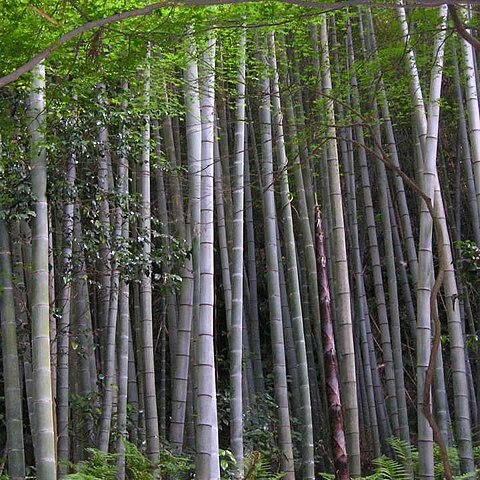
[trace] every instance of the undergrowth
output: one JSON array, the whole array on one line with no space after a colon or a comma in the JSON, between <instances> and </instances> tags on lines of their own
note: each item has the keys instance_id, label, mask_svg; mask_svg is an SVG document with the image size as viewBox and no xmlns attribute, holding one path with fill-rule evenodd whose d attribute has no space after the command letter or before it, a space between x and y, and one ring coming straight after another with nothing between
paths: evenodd
<instances>
[{"instance_id":1,"label":"undergrowth","mask_svg":"<svg viewBox=\"0 0 480 480\"><path fill-rule=\"evenodd\" d=\"M388 441L394 453L395 458L391 458L383 455L373 461L373 473L367 476L356 479L359 480L410 480L412 477L411 473L412 470L416 479L418 476L419 462L419 456L418 451L415 447L400 439L391 437ZM459 459L457 450L454 448L448 448L448 455L451 467L454 474L453 479L458 480L471 479L476 478L478 471L463 474L459 474ZM444 476L444 470L442 460L438 446L434 444L434 476L435 480L443 480ZM321 473L320 478L327 480L335 480L335 475L328 473ZM476 457L480 452L480 448L476 447Z\"/></svg>"},{"instance_id":2,"label":"undergrowth","mask_svg":"<svg viewBox=\"0 0 480 480\"><path fill-rule=\"evenodd\" d=\"M186 455L182 456L175 455L164 448L160 454L158 462L152 462L144 456L142 452L132 443L125 442L126 479L131 480L152 480L158 476L166 480L186 480L194 478L194 466L192 458ZM94 448L87 449L88 459L70 467L76 472L66 476L67 480L116 480L118 454L106 453ZM245 475L244 480L281 480L285 474L273 472L272 463L263 452L254 451L245 456ZM222 480L232 480L235 465L232 454L228 451L221 450L221 458Z\"/></svg>"}]
</instances>

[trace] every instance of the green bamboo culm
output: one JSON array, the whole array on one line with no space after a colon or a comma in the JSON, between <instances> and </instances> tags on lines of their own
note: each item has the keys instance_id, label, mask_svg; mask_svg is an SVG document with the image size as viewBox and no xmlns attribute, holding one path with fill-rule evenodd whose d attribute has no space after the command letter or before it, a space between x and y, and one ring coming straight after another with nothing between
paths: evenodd
<instances>
[{"instance_id":1,"label":"green bamboo culm","mask_svg":"<svg viewBox=\"0 0 480 480\"><path fill-rule=\"evenodd\" d=\"M32 309L31 313L34 392L34 399L33 403L35 423L33 427L33 432L38 480L56 480L57 474L53 409L52 380L50 358L50 337L49 324L50 320L49 303L48 226L48 207L46 194L47 180L45 137L46 118L45 113L45 66L41 64L33 69L29 106L30 120L29 127L31 143L31 168L32 192L35 199L34 204L35 217L33 222L32 239Z\"/></svg>"},{"instance_id":2,"label":"green bamboo culm","mask_svg":"<svg viewBox=\"0 0 480 480\"><path fill-rule=\"evenodd\" d=\"M4 382L6 415L8 472L11 480L20 480L25 478L25 464L22 410L22 394L20 386L20 377L18 357L15 311L12 278L10 243L6 221L0 217L0 308L2 348L4 365L10 365L4 371Z\"/></svg>"}]
</instances>

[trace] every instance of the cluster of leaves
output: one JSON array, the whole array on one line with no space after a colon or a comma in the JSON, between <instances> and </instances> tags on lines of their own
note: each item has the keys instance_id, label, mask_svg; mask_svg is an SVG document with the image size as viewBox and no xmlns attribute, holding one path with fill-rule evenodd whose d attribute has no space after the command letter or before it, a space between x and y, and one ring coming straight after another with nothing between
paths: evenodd
<instances>
[{"instance_id":1,"label":"cluster of leaves","mask_svg":"<svg viewBox=\"0 0 480 480\"><path fill-rule=\"evenodd\" d=\"M153 480L155 475L159 474L163 478L191 478L183 475L191 475L193 467L191 461L188 457L174 455L167 450L162 450L158 463L154 463L147 459L135 445L129 442L125 442L125 453L126 477L130 480ZM115 480L117 471L118 454L106 453L90 447L87 451L89 455L89 459L73 466L73 468L76 472L67 476L67 480Z\"/></svg>"},{"instance_id":2,"label":"cluster of leaves","mask_svg":"<svg viewBox=\"0 0 480 480\"><path fill-rule=\"evenodd\" d=\"M173 478L171 479L180 478L190 478L193 476L194 466L191 458L186 455L181 456L173 454L169 451L165 449L161 451L159 458L159 462L157 470L162 478Z\"/></svg>"},{"instance_id":3,"label":"cluster of leaves","mask_svg":"<svg viewBox=\"0 0 480 480\"><path fill-rule=\"evenodd\" d=\"M192 459L187 455L180 456L172 454L168 449L162 449L158 461L154 463L147 459L135 445L129 442L125 442L125 453L126 477L130 480L153 480L154 476L158 475L162 478L169 479L189 479L194 478L194 467ZM89 459L72 466L75 472L67 476L67 480L116 480L118 454L106 453L93 448L87 449ZM279 480L284 477L283 473L273 473L272 462L266 454L257 451L253 451L245 457L245 473L244 480ZM235 460L232 453L228 450L219 450L222 480L229 480L234 478Z\"/></svg>"},{"instance_id":4,"label":"cluster of leaves","mask_svg":"<svg viewBox=\"0 0 480 480\"><path fill-rule=\"evenodd\" d=\"M278 448L277 440L278 420L278 405L270 392L272 387L271 383L272 377L266 376L267 389L264 393L258 394L245 412L244 423L244 445L245 455L244 462L245 480L275 480L283 478L284 474L279 472L282 452ZM217 395L218 409L219 416L218 420L220 435L226 441L230 427L230 393L228 388ZM235 458L229 450L220 449L220 463L222 479L227 480L234 477L235 467ZM296 419L292 417L292 421L295 426Z\"/></svg>"},{"instance_id":5,"label":"cluster of leaves","mask_svg":"<svg viewBox=\"0 0 480 480\"><path fill-rule=\"evenodd\" d=\"M285 475L285 473L274 473L273 463L272 458L268 455L259 451L253 450L244 458L244 480L281 480ZM229 480L235 478L235 459L232 453L228 450L220 449L219 454L220 458L221 476L222 480Z\"/></svg>"},{"instance_id":6,"label":"cluster of leaves","mask_svg":"<svg viewBox=\"0 0 480 480\"><path fill-rule=\"evenodd\" d=\"M26 165L25 160L26 155L24 142L20 134L12 136L8 141L4 138L0 138L0 209L2 217L7 219L24 220L28 220L35 215L31 207L32 197L28 166Z\"/></svg>"},{"instance_id":7,"label":"cluster of leaves","mask_svg":"<svg viewBox=\"0 0 480 480\"><path fill-rule=\"evenodd\" d=\"M163 290L177 287L180 279L172 270L176 265L181 265L187 253L184 243L171 236L167 238L160 231L159 221L152 216L151 241L147 233L137 228L136 234L126 238L122 235L118 236L114 235L114 225L110 225L107 231L100 218L100 205L102 198L98 191L92 203L83 205L82 214L85 219L85 227L80 245L78 245L78 250L82 249L87 256L94 262L99 260L102 247L108 244L110 248L110 260L115 259L122 270L123 277L131 281L138 279L138 271L144 271L147 275L151 275L155 287ZM110 205L121 205L133 226L138 222L141 216L140 200L138 195L120 195L115 192L108 195ZM155 246L151 245L151 254L146 256L143 249L145 242L154 242Z\"/></svg>"},{"instance_id":8,"label":"cluster of leaves","mask_svg":"<svg viewBox=\"0 0 480 480\"><path fill-rule=\"evenodd\" d=\"M245 480L279 480L285 476L285 473L273 473L272 468L271 462L267 456L257 451L254 451L249 454L245 460Z\"/></svg>"},{"instance_id":9,"label":"cluster of leaves","mask_svg":"<svg viewBox=\"0 0 480 480\"><path fill-rule=\"evenodd\" d=\"M80 430L86 425L96 423L101 414L100 403L100 398L98 392L91 392L88 396L76 395L70 395L70 403L73 413L78 420L77 421L75 427ZM78 355L84 355L84 352L78 349L78 345L75 341L74 347Z\"/></svg>"},{"instance_id":10,"label":"cluster of leaves","mask_svg":"<svg viewBox=\"0 0 480 480\"><path fill-rule=\"evenodd\" d=\"M235 458L233 454L230 450L219 449L219 458L221 474L222 478L233 478L234 472L235 472L236 462Z\"/></svg>"},{"instance_id":11,"label":"cluster of leaves","mask_svg":"<svg viewBox=\"0 0 480 480\"><path fill-rule=\"evenodd\" d=\"M275 400L267 391L256 396L255 400L249 407L245 413L244 428L244 443L246 452L256 452L270 459L276 463L279 463L281 453L277 446L276 437L278 425L278 405ZM230 413L230 395L228 390L218 396L219 428L221 432L228 432L230 427L229 425ZM229 455L225 455L226 460Z\"/></svg>"},{"instance_id":12,"label":"cluster of leaves","mask_svg":"<svg viewBox=\"0 0 480 480\"><path fill-rule=\"evenodd\" d=\"M90 448L86 450L90 459L81 462L75 466L76 473L67 476L67 480L95 480L99 479L110 480L114 480L117 469L117 455L103 452L94 448Z\"/></svg>"},{"instance_id":13,"label":"cluster of leaves","mask_svg":"<svg viewBox=\"0 0 480 480\"><path fill-rule=\"evenodd\" d=\"M460 253L461 267L461 272L464 282L467 284L478 293L480 293L480 247L475 242L468 240L460 241L455 242L455 245L458 249Z\"/></svg>"}]
</instances>

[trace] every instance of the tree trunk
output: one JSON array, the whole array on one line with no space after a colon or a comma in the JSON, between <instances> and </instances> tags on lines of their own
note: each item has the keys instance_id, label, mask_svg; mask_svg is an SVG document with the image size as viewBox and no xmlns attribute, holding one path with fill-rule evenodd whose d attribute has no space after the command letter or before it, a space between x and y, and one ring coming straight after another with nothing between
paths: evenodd
<instances>
[{"instance_id":1,"label":"tree trunk","mask_svg":"<svg viewBox=\"0 0 480 480\"><path fill-rule=\"evenodd\" d=\"M274 378L275 397L278 405L279 425L279 446L282 454L281 466L287 480L293 480L295 476L294 471L287 384L287 379L285 361L285 347L283 331L279 268L277 252L277 218L274 194L274 185L271 118L270 89L270 82L265 70L261 76L260 92L261 98L260 115L263 175L263 200L265 239L265 247L267 266L267 277L272 348L273 352ZM265 64L269 61L264 58Z\"/></svg>"},{"instance_id":2,"label":"tree trunk","mask_svg":"<svg viewBox=\"0 0 480 480\"><path fill-rule=\"evenodd\" d=\"M172 367L172 389L171 414L169 438L175 453L180 454L183 448L185 429L185 418L187 402L187 395L189 380L190 354L194 289L198 290L199 284L198 280L199 240L201 192L201 119L195 42L190 35L188 51L189 58L184 74L185 85L186 125L187 158L189 182L189 204L192 251L192 258L188 257L181 271L182 283L179 298L179 318L176 345L176 354L174 363Z\"/></svg>"},{"instance_id":3,"label":"tree trunk","mask_svg":"<svg viewBox=\"0 0 480 480\"><path fill-rule=\"evenodd\" d=\"M215 470L218 463L218 452L213 449L216 442L214 437L217 433L214 340L213 336L214 292L214 230L213 226L214 216L214 115L215 49L216 45L214 37L209 37L206 50L202 53L202 61L204 67L201 90L202 135L201 209L200 236L200 251L199 266L200 276L199 315L195 333L196 337L196 405L197 409L196 424L196 454L195 458L196 474L200 480L213 480L218 478L220 473Z\"/></svg>"},{"instance_id":4,"label":"tree trunk","mask_svg":"<svg viewBox=\"0 0 480 480\"><path fill-rule=\"evenodd\" d=\"M144 78L144 107L147 111L143 116L142 141L142 151L140 171L141 221L140 229L143 240L143 250L144 260L148 263L142 268L141 275L140 297L141 303L141 329L143 364L145 415L147 454L152 461L156 461L160 450L155 376L154 357L153 330L152 305L152 275L151 252L151 217L150 154L150 116L148 112L150 93L150 69L148 63L148 54L146 67L143 74Z\"/></svg>"},{"instance_id":5,"label":"tree trunk","mask_svg":"<svg viewBox=\"0 0 480 480\"><path fill-rule=\"evenodd\" d=\"M337 317L338 324L337 331L339 351L342 358L340 370L345 412L345 431L350 472L352 476L361 476L357 392L354 347L353 342L351 300L347 259L342 197L336 135L334 106L331 98L327 98L328 135L329 139L327 145L328 177L330 185L330 202L332 210L333 230L333 244L335 249L332 253L333 259L333 276L335 284ZM325 17L321 22L320 35L320 43L322 48L323 76L323 91L325 95L330 96L332 90L332 86L329 63L328 40Z\"/></svg>"},{"instance_id":6,"label":"tree trunk","mask_svg":"<svg viewBox=\"0 0 480 480\"><path fill-rule=\"evenodd\" d=\"M232 449L236 462L235 478L243 478L243 396L242 380L243 344L244 294L243 290L244 280L243 276L244 270L244 182L245 116L245 79L246 33L243 29L239 43L239 53L240 57L237 78L237 100L235 126L233 196L233 252L232 265L232 312L230 332L230 349L231 421L231 441Z\"/></svg>"},{"instance_id":7,"label":"tree trunk","mask_svg":"<svg viewBox=\"0 0 480 480\"><path fill-rule=\"evenodd\" d=\"M295 238L291 202L291 197L287 169L288 163L285 147L283 125L283 116L281 106L279 86L279 78L275 50L275 41L273 32L269 34L270 63L273 73L272 89L271 94L273 109L273 117L276 134L275 140L278 163L278 168L280 172L281 208L283 218L290 304L296 351L296 364L298 381L300 390L302 422L302 457L303 463L302 476L304 480L313 480L315 474L314 469L314 450L312 418L306 351L303 324L303 319ZM302 233L307 235L311 233L308 216L302 218L303 229ZM303 194L302 203L306 214L306 200ZM301 170L297 167L297 171L301 174ZM309 273L312 269L306 269Z\"/></svg>"},{"instance_id":8,"label":"tree trunk","mask_svg":"<svg viewBox=\"0 0 480 480\"><path fill-rule=\"evenodd\" d=\"M18 357L15 308L13 291L10 243L7 226L4 219L0 219L0 268L2 273L0 277L0 307L3 362L3 376L5 403L5 418L7 438L6 445L6 455L8 463L8 472L10 480L23 480L25 476L25 462L23 428L22 401L22 391L20 383L19 356Z\"/></svg>"},{"instance_id":9,"label":"tree trunk","mask_svg":"<svg viewBox=\"0 0 480 480\"><path fill-rule=\"evenodd\" d=\"M338 367L331 311L330 296L330 289L328 281L326 254L324 243L324 236L321 216L319 206L316 210L316 250L318 281L318 287L320 299L322 322L323 345L325 364L325 377L332 438L332 449L335 471L335 478L339 480L349 480L349 471L347 451L343 421L342 405L340 395Z\"/></svg>"},{"instance_id":10,"label":"tree trunk","mask_svg":"<svg viewBox=\"0 0 480 480\"><path fill-rule=\"evenodd\" d=\"M58 325L58 338L57 342L58 356L57 399L57 426L58 432L57 449L59 464L58 473L60 478L64 478L68 470L67 463L69 459L69 372L70 327L71 319L71 298L72 264L74 213L74 204L75 200L74 185L76 174L76 155L72 152L68 158L67 169L67 189L66 196L68 200L64 207L63 230L64 240L62 264L62 275L63 283L59 303L61 315Z\"/></svg>"},{"instance_id":11,"label":"tree trunk","mask_svg":"<svg viewBox=\"0 0 480 480\"><path fill-rule=\"evenodd\" d=\"M32 148L31 170L32 182L32 192L35 199L34 206L35 216L33 224L32 241L32 341L34 392L35 426L37 444L36 459L36 471L38 480L53 480L57 479L56 470L56 459L50 355L49 314L49 292L48 255L48 207L46 195L47 178L46 163L45 134L45 67L41 63L33 70L32 89L29 106L30 116L30 132Z\"/></svg>"}]
</instances>

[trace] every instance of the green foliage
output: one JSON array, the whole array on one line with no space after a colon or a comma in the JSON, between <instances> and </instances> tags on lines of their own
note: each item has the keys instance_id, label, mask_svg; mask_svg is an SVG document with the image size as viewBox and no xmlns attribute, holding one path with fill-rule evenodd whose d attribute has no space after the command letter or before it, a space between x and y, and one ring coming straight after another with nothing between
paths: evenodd
<instances>
[{"instance_id":1,"label":"green foliage","mask_svg":"<svg viewBox=\"0 0 480 480\"><path fill-rule=\"evenodd\" d=\"M255 401L249 407L245 414L245 426L244 437L245 449L247 452L256 450L268 456L276 456L279 452L277 448L275 434L278 422L277 415L278 406L274 399L268 392L256 395ZM230 392L227 390L218 395L219 429L222 432L228 432L230 427Z\"/></svg>"},{"instance_id":2,"label":"green foliage","mask_svg":"<svg viewBox=\"0 0 480 480\"><path fill-rule=\"evenodd\" d=\"M236 463L235 458L233 454L230 450L219 449L219 457L221 473L221 478L223 479L233 478L235 470Z\"/></svg>"},{"instance_id":3,"label":"green foliage","mask_svg":"<svg viewBox=\"0 0 480 480\"><path fill-rule=\"evenodd\" d=\"M372 474L361 478L358 480L409 480L411 476L407 467L410 464L414 473L418 472L418 468L419 456L418 451L415 447L400 439L392 437L388 441L394 453L395 458L390 458L385 455L373 460L374 470ZM455 448L448 448L448 456L450 464L455 480L460 480L472 478L476 478L478 471L465 474L459 474L459 462L458 453ZM435 480L442 480L444 477L444 469L439 447L434 444L434 476ZM327 480L334 480L336 475L328 473L321 473L320 478ZM480 450L476 453L480 454Z\"/></svg>"},{"instance_id":4,"label":"green foliage","mask_svg":"<svg viewBox=\"0 0 480 480\"><path fill-rule=\"evenodd\" d=\"M278 473L281 453L276 442L276 435L278 420L278 406L274 399L269 393L265 392L255 398L255 402L251 404L249 410L245 412L246 421L244 423L244 444L245 452L244 467L245 475L244 480L278 480L284 477L285 473ZM218 396L219 400L218 408L219 416L219 425L221 430L229 428L230 396L228 391ZM235 460L233 454L228 450L220 449L220 462L222 478L226 480L232 478L235 470Z\"/></svg>"},{"instance_id":5,"label":"green foliage","mask_svg":"<svg viewBox=\"0 0 480 480\"><path fill-rule=\"evenodd\" d=\"M266 392L261 395L257 395L255 402L250 405L250 409L246 413L248 420L245 425L247 425L244 436L245 445L247 450L257 451L266 456L278 460L280 454L276 442L276 435L278 420L278 405L272 396Z\"/></svg>"},{"instance_id":6,"label":"green foliage","mask_svg":"<svg viewBox=\"0 0 480 480\"><path fill-rule=\"evenodd\" d=\"M418 460L418 452L416 448L408 443L400 439L395 437L391 437L388 442L392 449L396 457L399 461L406 462L411 461L415 464Z\"/></svg>"},{"instance_id":7,"label":"green foliage","mask_svg":"<svg viewBox=\"0 0 480 480\"><path fill-rule=\"evenodd\" d=\"M72 409L73 418L77 419L76 424L77 429L80 430L90 423L95 424L99 419L101 414L101 410L100 406L101 402L98 392L92 392L88 395L84 396L75 394L70 396L70 405ZM73 343L73 348L79 356L85 356L86 352L81 347L81 341L73 336L72 345Z\"/></svg>"},{"instance_id":8,"label":"green foliage","mask_svg":"<svg viewBox=\"0 0 480 480\"><path fill-rule=\"evenodd\" d=\"M285 476L285 473L280 473L274 474L272 470L271 462L263 453L256 451L252 451L245 459L245 475L244 480L279 480Z\"/></svg>"},{"instance_id":9,"label":"green foliage","mask_svg":"<svg viewBox=\"0 0 480 480\"><path fill-rule=\"evenodd\" d=\"M194 466L191 458L185 455L183 456L176 455L165 449L160 452L158 471L162 478L170 478L174 479L179 478L189 478L193 472Z\"/></svg>"},{"instance_id":10,"label":"green foliage","mask_svg":"<svg viewBox=\"0 0 480 480\"><path fill-rule=\"evenodd\" d=\"M2 137L0 140L0 214L4 219L24 220L28 220L35 215L31 207L31 203L33 199L29 177L29 171L23 156L21 142L17 139L6 142ZM16 150L17 154L11 154Z\"/></svg>"},{"instance_id":11,"label":"green foliage","mask_svg":"<svg viewBox=\"0 0 480 480\"><path fill-rule=\"evenodd\" d=\"M73 468L77 469L77 473L66 476L68 480L115 480L115 477L117 469L117 461L118 455L114 454L106 453L94 448L86 449L90 459L81 462Z\"/></svg>"},{"instance_id":12,"label":"green foliage","mask_svg":"<svg viewBox=\"0 0 480 480\"><path fill-rule=\"evenodd\" d=\"M160 453L158 463L154 463L144 456L137 446L125 440L125 462L126 478L129 480L154 480L154 474L159 475L163 478L169 478L173 479L182 478L189 478L193 471L193 465L189 456L177 456L165 449ZM71 467L77 471L67 476L67 480L115 480L117 469L118 454L106 453L100 451L94 448L87 449L90 458Z\"/></svg>"},{"instance_id":13,"label":"green foliage","mask_svg":"<svg viewBox=\"0 0 480 480\"><path fill-rule=\"evenodd\" d=\"M272 456L255 450L245 456L244 461L244 475L243 480L281 480L285 475L285 473L274 473L274 469L273 465L274 461ZM220 449L219 452L219 456L222 480L229 480L234 478L236 462L232 452L228 450Z\"/></svg>"},{"instance_id":14,"label":"green foliage","mask_svg":"<svg viewBox=\"0 0 480 480\"><path fill-rule=\"evenodd\" d=\"M126 474L127 478L133 480L151 480L154 478L152 474L155 468L151 461L144 456L137 446L129 442L125 441L124 443L125 447L125 452Z\"/></svg>"},{"instance_id":15,"label":"green foliage","mask_svg":"<svg viewBox=\"0 0 480 480\"><path fill-rule=\"evenodd\" d=\"M460 272L465 283L469 285L477 294L480 293L480 247L475 242L468 240L463 241L456 241L455 245L459 251L460 255Z\"/></svg>"},{"instance_id":16,"label":"green foliage","mask_svg":"<svg viewBox=\"0 0 480 480\"><path fill-rule=\"evenodd\" d=\"M365 478L369 480L408 480L410 477L406 469L404 464L397 461L389 458L385 456L379 458L374 460L373 463L375 470L374 474Z\"/></svg>"},{"instance_id":17,"label":"green foliage","mask_svg":"<svg viewBox=\"0 0 480 480\"><path fill-rule=\"evenodd\" d=\"M154 463L147 459L135 445L129 442L125 442L126 479L131 480L153 480L154 473L162 478L172 480L193 478L194 472L194 465L191 458L187 455L180 456L172 454L168 449L164 448L160 453L158 463ZM117 469L118 454L105 453L93 448L86 449L90 458L71 467L77 471L67 476L67 480L115 480ZM251 451L245 458L245 473L244 480L280 480L286 475L283 473L275 473L275 461L273 456L257 451ZM235 466L235 460L231 451L220 449L219 454L222 480L229 480L234 478Z\"/></svg>"},{"instance_id":18,"label":"green foliage","mask_svg":"<svg viewBox=\"0 0 480 480\"><path fill-rule=\"evenodd\" d=\"M35 468L32 467L27 467L26 473L25 480L36 480L36 476L33 474L31 470ZM0 480L10 480L8 475L5 473L4 473L0 475Z\"/></svg>"}]
</instances>

